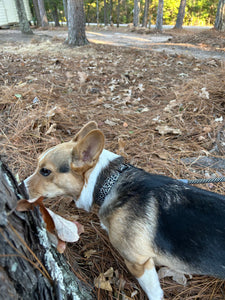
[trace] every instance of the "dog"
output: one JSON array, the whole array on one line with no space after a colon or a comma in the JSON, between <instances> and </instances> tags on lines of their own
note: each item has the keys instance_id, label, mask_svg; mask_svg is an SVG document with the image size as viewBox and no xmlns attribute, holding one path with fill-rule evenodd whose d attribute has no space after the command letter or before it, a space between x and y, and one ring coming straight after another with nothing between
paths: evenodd
<instances>
[{"instance_id":1,"label":"dog","mask_svg":"<svg viewBox=\"0 0 225 300\"><path fill-rule=\"evenodd\" d=\"M75 136L71 141L63 143L49 149L39 156L37 168L33 174L24 181L27 190L30 198L49 197L68 195L73 197L77 207L89 211L94 203L100 207L98 213L101 224L107 232L111 243L119 252L124 259L128 269L136 278L150 300L160 300L164 298L155 266L164 266L183 274L197 274L210 275L220 278L225 278L225 197L221 195L191 186L173 178L149 173L141 169L125 163L124 158L116 154L104 149L104 135L95 122L92 121L85 125Z\"/></svg>"}]
</instances>

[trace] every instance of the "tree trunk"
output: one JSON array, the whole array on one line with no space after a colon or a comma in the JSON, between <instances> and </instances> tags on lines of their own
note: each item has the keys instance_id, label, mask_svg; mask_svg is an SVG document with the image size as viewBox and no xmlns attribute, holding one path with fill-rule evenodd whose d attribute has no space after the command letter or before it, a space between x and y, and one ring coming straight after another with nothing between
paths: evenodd
<instances>
[{"instance_id":1,"label":"tree trunk","mask_svg":"<svg viewBox=\"0 0 225 300\"><path fill-rule=\"evenodd\" d=\"M99 0L97 0L96 9L97 9L96 13L97 21L97 28L99 25Z\"/></svg>"},{"instance_id":2,"label":"tree trunk","mask_svg":"<svg viewBox=\"0 0 225 300\"><path fill-rule=\"evenodd\" d=\"M33 0L33 4L36 17L37 21L37 27L41 27L41 21L40 12L38 4L38 0Z\"/></svg>"},{"instance_id":3,"label":"tree trunk","mask_svg":"<svg viewBox=\"0 0 225 300\"><path fill-rule=\"evenodd\" d=\"M117 27L119 27L120 21L120 1L122 0L118 0L117 9Z\"/></svg>"},{"instance_id":4,"label":"tree trunk","mask_svg":"<svg viewBox=\"0 0 225 300\"><path fill-rule=\"evenodd\" d=\"M38 4L40 13L41 21L41 26L44 27L48 27L48 21L45 8L44 3L44 1L42 0L38 0Z\"/></svg>"},{"instance_id":5,"label":"tree trunk","mask_svg":"<svg viewBox=\"0 0 225 300\"><path fill-rule=\"evenodd\" d=\"M85 45L89 43L86 36L85 29L85 17L83 4L83 0L68 0L68 38L66 42L70 46L81 46Z\"/></svg>"},{"instance_id":6,"label":"tree trunk","mask_svg":"<svg viewBox=\"0 0 225 300\"><path fill-rule=\"evenodd\" d=\"M54 1L50 2L51 4L52 9L52 13L55 25L55 27L59 27L60 26L58 14L57 3Z\"/></svg>"},{"instance_id":7,"label":"tree trunk","mask_svg":"<svg viewBox=\"0 0 225 300\"><path fill-rule=\"evenodd\" d=\"M157 14L156 26L156 30L161 31L163 30L163 10L164 0L159 0Z\"/></svg>"},{"instance_id":8,"label":"tree trunk","mask_svg":"<svg viewBox=\"0 0 225 300\"><path fill-rule=\"evenodd\" d=\"M16 7L19 20L20 28L21 32L24 34L33 34L33 32L30 27L27 17L23 0L16 0L15 3L16 3Z\"/></svg>"},{"instance_id":9,"label":"tree trunk","mask_svg":"<svg viewBox=\"0 0 225 300\"><path fill-rule=\"evenodd\" d=\"M149 0L145 0L144 13L143 17L142 26L143 27L147 28L148 17L149 9L150 2Z\"/></svg>"},{"instance_id":10,"label":"tree trunk","mask_svg":"<svg viewBox=\"0 0 225 300\"><path fill-rule=\"evenodd\" d=\"M104 25L107 26L108 24L108 7L107 0L104 0Z\"/></svg>"},{"instance_id":11,"label":"tree trunk","mask_svg":"<svg viewBox=\"0 0 225 300\"><path fill-rule=\"evenodd\" d=\"M140 6L140 0L134 0L134 10L133 19L133 23L134 27L137 27L139 24Z\"/></svg>"},{"instance_id":12,"label":"tree trunk","mask_svg":"<svg viewBox=\"0 0 225 300\"><path fill-rule=\"evenodd\" d=\"M130 14L129 5L127 2L126 0L124 4L125 8L124 6L126 14L126 19L128 24L132 22L131 19L132 14Z\"/></svg>"},{"instance_id":13,"label":"tree trunk","mask_svg":"<svg viewBox=\"0 0 225 300\"><path fill-rule=\"evenodd\" d=\"M112 11L113 13L113 2L114 1L110 0L110 26L113 26Z\"/></svg>"},{"instance_id":14,"label":"tree trunk","mask_svg":"<svg viewBox=\"0 0 225 300\"><path fill-rule=\"evenodd\" d=\"M67 0L63 0L64 13L67 23L68 26L68 10L67 9L68 5Z\"/></svg>"},{"instance_id":15,"label":"tree trunk","mask_svg":"<svg viewBox=\"0 0 225 300\"><path fill-rule=\"evenodd\" d=\"M186 0L181 0L180 2L179 11L177 17L176 24L174 28L178 29L182 29L183 23L184 18L185 14Z\"/></svg>"},{"instance_id":16,"label":"tree trunk","mask_svg":"<svg viewBox=\"0 0 225 300\"><path fill-rule=\"evenodd\" d=\"M21 198L26 198L25 192L19 188L14 177L8 169L6 165L0 160L0 245L0 294L2 299L13 300L19 299L28 300L52 300L69 299L88 300L93 299L89 290L84 286L70 269L63 255L59 254L52 245L48 238L39 210L36 206L33 211L22 213L16 211L17 200Z\"/></svg>"},{"instance_id":17,"label":"tree trunk","mask_svg":"<svg viewBox=\"0 0 225 300\"><path fill-rule=\"evenodd\" d=\"M225 0L219 0L217 11L215 23L214 28L217 30L221 31L225 31Z\"/></svg>"}]
</instances>

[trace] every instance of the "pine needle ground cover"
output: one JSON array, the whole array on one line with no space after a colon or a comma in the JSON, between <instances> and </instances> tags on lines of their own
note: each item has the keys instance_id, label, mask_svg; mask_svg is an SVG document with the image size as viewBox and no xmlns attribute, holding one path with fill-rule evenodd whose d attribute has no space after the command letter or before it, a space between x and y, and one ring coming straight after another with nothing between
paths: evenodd
<instances>
[{"instance_id":1,"label":"pine needle ground cover","mask_svg":"<svg viewBox=\"0 0 225 300\"><path fill-rule=\"evenodd\" d=\"M124 155L129 162L150 172L167 175L177 179L182 178L190 179L224 175L224 170L195 164L193 159L191 164L185 163L186 158L208 157L214 159L222 159L224 154L223 142L225 103L225 63L221 60L212 59L202 60L189 56L154 52L146 50L92 44L83 48L69 49L58 40L40 42L36 40L26 44L3 44L0 48L0 132L1 154L12 170L22 180L33 172L36 166L36 159L39 154L48 148L62 142L70 140L83 124L94 119L106 136L106 149ZM71 266L77 276L92 287L97 299L127 299L142 300L147 298L136 281L128 272L121 257L111 246L106 233L101 229L95 208L90 214L77 209L70 198L58 198L46 201L49 208L59 214L72 220L77 218L84 226L85 231L77 243L69 244L66 255ZM225 298L224 282L214 278L196 275L189 279L186 286L179 285L169 277L161 280L166 299L204 300ZM225 183L200 186L206 189L225 194ZM101 284L102 288L98 289L95 285Z\"/></svg>"}]
</instances>

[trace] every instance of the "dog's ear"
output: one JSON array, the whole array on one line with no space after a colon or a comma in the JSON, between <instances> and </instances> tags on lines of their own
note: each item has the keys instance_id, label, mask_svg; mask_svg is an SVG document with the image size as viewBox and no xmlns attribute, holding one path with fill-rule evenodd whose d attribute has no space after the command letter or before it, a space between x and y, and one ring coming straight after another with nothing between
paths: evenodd
<instances>
[{"instance_id":1,"label":"dog's ear","mask_svg":"<svg viewBox=\"0 0 225 300\"><path fill-rule=\"evenodd\" d=\"M96 122L94 121L90 121L90 122L83 126L81 129L75 136L72 140L74 142L76 142L84 138L89 132L98 128L98 126Z\"/></svg>"},{"instance_id":2,"label":"dog's ear","mask_svg":"<svg viewBox=\"0 0 225 300\"><path fill-rule=\"evenodd\" d=\"M96 129L91 131L82 139L78 141L76 145L74 147L72 153L72 169L76 171L80 171L85 172L96 164L99 157L104 147L104 137L103 133L99 130Z\"/></svg>"}]
</instances>

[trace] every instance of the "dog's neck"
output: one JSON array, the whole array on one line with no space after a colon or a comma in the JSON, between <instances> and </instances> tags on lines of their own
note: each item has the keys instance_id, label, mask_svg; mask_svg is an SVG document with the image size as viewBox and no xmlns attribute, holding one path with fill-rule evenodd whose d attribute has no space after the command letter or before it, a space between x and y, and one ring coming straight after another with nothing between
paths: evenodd
<instances>
[{"instance_id":1,"label":"dog's neck","mask_svg":"<svg viewBox=\"0 0 225 300\"><path fill-rule=\"evenodd\" d=\"M124 158L120 156L109 163L101 172L98 177L95 187L93 196L94 202L95 203L100 206L104 203L105 198L109 195L111 190L114 185L118 180L121 174L131 166L124 163Z\"/></svg>"},{"instance_id":2,"label":"dog's neck","mask_svg":"<svg viewBox=\"0 0 225 300\"><path fill-rule=\"evenodd\" d=\"M97 198L93 196L96 191L96 185L98 185L100 189L100 185L103 179L104 182L104 177L106 178L107 174L105 177L104 172L110 168L106 168L114 161L120 160L123 161L122 157L116 154L104 149L102 152L96 165L91 172L87 181L84 185L79 198L77 199L76 203L76 207L85 209L86 211L90 211L92 205L94 201L94 197L95 199Z\"/></svg>"}]
</instances>

